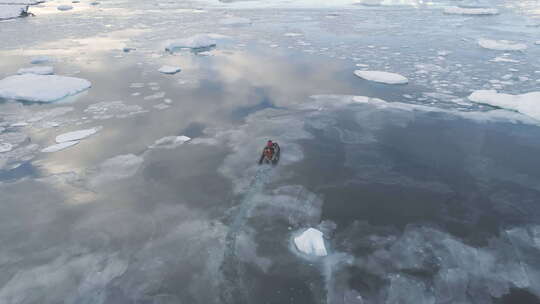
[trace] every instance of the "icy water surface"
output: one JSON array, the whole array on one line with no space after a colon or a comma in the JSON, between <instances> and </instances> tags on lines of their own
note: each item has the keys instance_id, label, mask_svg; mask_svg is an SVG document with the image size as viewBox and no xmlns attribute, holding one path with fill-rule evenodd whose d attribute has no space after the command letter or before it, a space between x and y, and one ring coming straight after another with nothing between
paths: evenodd
<instances>
[{"instance_id":1,"label":"icy water surface","mask_svg":"<svg viewBox=\"0 0 540 304\"><path fill-rule=\"evenodd\" d=\"M0 98L0 303L390 303L538 303L540 299L540 135L538 105L521 97L496 107L467 98L476 89L516 95L540 91L539 5L534 1L360 1L198 1L81 1L65 12L56 8L66 2L50 1L29 7L34 16L0 21L0 78L14 76L20 68L52 66L56 75L84 78L93 84L87 91L46 103ZM317 257L299 251L293 240L309 227L321 230L328 255ZM362 79L353 74L357 70L387 71L408 77L408 84L392 85ZM281 162L275 167L256 165L262 147L271 138L282 146ZM486 16L444 14L444 9L453 6L498 9L498 15ZM163 65L182 69L174 75L158 72ZM192 43L205 47L193 49L165 48ZM479 39L492 40L490 50L480 46ZM38 83L30 82L15 88L31 90ZM521 50L499 50L515 44ZM0 95L7 91L0 80Z\"/></svg>"}]
</instances>

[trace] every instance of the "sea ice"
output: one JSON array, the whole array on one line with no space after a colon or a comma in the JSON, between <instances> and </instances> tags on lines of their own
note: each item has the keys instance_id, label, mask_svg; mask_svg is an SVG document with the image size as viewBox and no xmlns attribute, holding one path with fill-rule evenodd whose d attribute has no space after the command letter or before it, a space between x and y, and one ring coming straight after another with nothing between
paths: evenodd
<instances>
[{"instance_id":1,"label":"sea ice","mask_svg":"<svg viewBox=\"0 0 540 304\"><path fill-rule=\"evenodd\" d=\"M327 251L325 246L322 232L314 228L310 228L305 230L302 234L294 238L294 242L298 250L305 254L309 255L320 256L327 256Z\"/></svg>"},{"instance_id":2,"label":"sea ice","mask_svg":"<svg viewBox=\"0 0 540 304\"><path fill-rule=\"evenodd\" d=\"M353 72L357 76L366 80L382 83L389 84L404 84L408 83L408 79L400 74L392 73L381 71L371 71L357 70Z\"/></svg>"},{"instance_id":3,"label":"sea ice","mask_svg":"<svg viewBox=\"0 0 540 304\"><path fill-rule=\"evenodd\" d=\"M13 145L9 143L0 142L0 153L8 152L12 150L13 149Z\"/></svg>"},{"instance_id":4,"label":"sea ice","mask_svg":"<svg viewBox=\"0 0 540 304\"><path fill-rule=\"evenodd\" d=\"M523 50L527 49L527 45L520 43L512 41L504 40L494 40L482 38L478 40L478 44L482 47L487 49L505 51L516 51Z\"/></svg>"},{"instance_id":5,"label":"sea ice","mask_svg":"<svg viewBox=\"0 0 540 304\"><path fill-rule=\"evenodd\" d=\"M155 141L153 145L149 146L150 149L157 148L175 148L191 140L191 138L186 136L181 135L183 136L170 136L164 137Z\"/></svg>"},{"instance_id":6,"label":"sea ice","mask_svg":"<svg viewBox=\"0 0 540 304\"><path fill-rule=\"evenodd\" d=\"M36 66L34 67L26 68L22 68L17 71L17 74L30 74L45 75L49 75L54 74L54 68L51 66Z\"/></svg>"},{"instance_id":7,"label":"sea ice","mask_svg":"<svg viewBox=\"0 0 540 304\"><path fill-rule=\"evenodd\" d=\"M166 51L171 52L177 49L187 48L192 49L197 49L204 48L213 47L217 45L218 40L227 39L228 37L224 35L216 34L198 34L193 36L181 39L171 40L166 41L164 47Z\"/></svg>"},{"instance_id":8,"label":"sea ice","mask_svg":"<svg viewBox=\"0 0 540 304\"><path fill-rule=\"evenodd\" d=\"M24 5L0 5L0 20L3 20L15 18L19 17L27 13L27 11L28 7Z\"/></svg>"},{"instance_id":9,"label":"sea ice","mask_svg":"<svg viewBox=\"0 0 540 304\"><path fill-rule=\"evenodd\" d=\"M40 3L45 2L45 0L0 0L0 5L5 4L9 4L26 5L34 5Z\"/></svg>"},{"instance_id":10,"label":"sea ice","mask_svg":"<svg viewBox=\"0 0 540 304\"><path fill-rule=\"evenodd\" d=\"M500 14L498 10L494 8L490 8L470 7L449 7L444 9L444 13L447 14L471 15L495 15Z\"/></svg>"},{"instance_id":11,"label":"sea ice","mask_svg":"<svg viewBox=\"0 0 540 304\"><path fill-rule=\"evenodd\" d=\"M51 58L47 56L39 56L31 59L31 64L38 64L47 63L53 61L52 58Z\"/></svg>"},{"instance_id":12,"label":"sea ice","mask_svg":"<svg viewBox=\"0 0 540 304\"><path fill-rule=\"evenodd\" d=\"M164 65L158 71L165 74L175 74L181 71L181 69L180 67Z\"/></svg>"},{"instance_id":13,"label":"sea ice","mask_svg":"<svg viewBox=\"0 0 540 304\"><path fill-rule=\"evenodd\" d=\"M41 150L41 152L48 153L60 151L77 144L81 141L77 140L73 140L75 141L68 141L64 142L49 146Z\"/></svg>"},{"instance_id":14,"label":"sea ice","mask_svg":"<svg viewBox=\"0 0 540 304\"><path fill-rule=\"evenodd\" d=\"M119 155L106 160L102 163L96 168L97 171L93 174L89 180L89 185L92 187L96 187L112 181L120 179L127 178L134 175L138 170L144 160L142 157L137 156L133 154L127 154L123 155Z\"/></svg>"},{"instance_id":15,"label":"sea ice","mask_svg":"<svg viewBox=\"0 0 540 304\"><path fill-rule=\"evenodd\" d=\"M114 117L119 118L124 118L133 115L146 112L141 106L137 105L127 105L120 101L111 101L109 102L100 102L93 104L89 105L84 111L86 113L93 114L92 118L102 120L112 118Z\"/></svg>"},{"instance_id":16,"label":"sea ice","mask_svg":"<svg viewBox=\"0 0 540 304\"><path fill-rule=\"evenodd\" d=\"M61 5L56 8L61 11L65 11L73 9L73 6L69 5Z\"/></svg>"},{"instance_id":17,"label":"sea ice","mask_svg":"<svg viewBox=\"0 0 540 304\"><path fill-rule=\"evenodd\" d=\"M70 141L80 140L90 136L98 132L101 128L99 127L94 127L94 128L79 130L66 133L59 135L54 140L58 143L62 143Z\"/></svg>"},{"instance_id":18,"label":"sea ice","mask_svg":"<svg viewBox=\"0 0 540 304\"><path fill-rule=\"evenodd\" d=\"M519 95L515 95L500 93L494 90L476 90L468 98L472 101L478 103L488 104L493 106L515 111L522 113L535 119L540 120L540 92L532 92Z\"/></svg>"},{"instance_id":19,"label":"sea ice","mask_svg":"<svg viewBox=\"0 0 540 304\"><path fill-rule=\"evenodd\" d=\"M79 78L53 75L24 74L20 75L8 76L0 81L0 98L41 102L51 102L56 101L68 96L76 94L87 89L91 86L90 82L84 79Z\"/></svg>"}]
</instances>

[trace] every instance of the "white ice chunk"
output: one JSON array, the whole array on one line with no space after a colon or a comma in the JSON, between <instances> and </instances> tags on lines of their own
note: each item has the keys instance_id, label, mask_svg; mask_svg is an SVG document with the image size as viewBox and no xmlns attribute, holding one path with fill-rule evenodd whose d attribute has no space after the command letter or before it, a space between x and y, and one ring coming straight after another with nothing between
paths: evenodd
<instances>
[{"instance_id":1,"label":"white ice chunk","mask_svg":"<svg viewBox=\"0 0 540 304\"><path fill-rule=\"evenodd\" d=\"M519 63L519 61L517 60L512 59L505 57L496 57L493 59L489 61L494 62L498 62L515 63Z\"/></svg>"},{"instance_id":2,"label":"white ice chunk","mask_svg":"<svg viewBox=\"0 0 540 304\"><path fill-rule=\"evenodd\" d=\"M532 92L520 95L515 95L499 93L494 90L476 90L468 97L472 102L487 104L498 107L519 112L535 119L540 120L540 92Z\"/></svg>"},{"instance_id":3,"label":"white ice chunk","mask_svg":"<svg viewBox=\"0 0 540 304\"><path fill-rule=\"evenodd\" d=\"M36 66L34 67L26 68L22 68L17 71L17 74L30 74L45 75L49 75L54 74L54 68L51 66Z\"/></svg>"},{"instance_id":4,"label":"white ice chunk","mask_svg":"<svg viewBox=\"0 0 540 304\"><path fill-rule=\"evenodd\" d=\"M62 143L70 141L80 140L88 137L98 132L101 128L99 127L94 127L94 128L79 130L66 133L59 135L54 140L58 143Z\"/></svg>"},{"instance_id":5,"label":"white ice chunk","mask_svg":"<svg viewBox=\"0 0 540 304\"><path fill-rule=\"evenodd\" d=\"M290 33L285 33L284 36L287 37L296 37L303 36L303 34L302 33L288 32Z\"/></svg>"},{"instance_id":6,"label":"white ice chunk","mask_svg":"<svg viewBox=\"0 0 540 304\"><path fill-rule=\"evenodd\" d=\"M512 41L504 40L494 40L482 38L478 40L478 44L482 47L488 49L494 50L509 51L516 51L523 50L527 49L527 45L520 43Z\"/></svg>"},{"instance_id":7,"label":"white ice chunk","mask_svg":"<svg viewBox=\"0 0 540 304\"><path fill-rule=\"evenodd\" d=\"M218 40L226 39L230 38L228 36L217 34L198 34L193 36L181 39L171 40L166 41L164 46L165 50L171 52L175 50L175 49L188 48L194 49L212 47L217 45Z\"/></svg>"},{"instance_id":8,"label":"white ice chunk","mask_svg":"<svg viewBox=\"0 0 540 304\"><path fill-rule=\"evenodd\" d=\"M251 24L251 20L249 18L235 17L229 17L227 18L222 19L218 22L222 25L242 25Z\"/></svg>"},{"instance_id":9,"label":"white ice chunk","mask_svg":"<svg viewBox=\"0 0 540 304\"><path fill-rule=\"evenodd\" d=\"M158 71L165 74L175 74L181 71L181 69L180 67L164 65Z\"/></svg>"},{"instance_id":10,"label":"white ice chunk","mask_svg":"<svg viewBox=\"0 0 540 304\"><path fill-rule=\"evenodd\" d=\"M80 78L52 75L23 74L19 75L10 76L0 80L0 98L22 100L38 102L53 102L68 96L74 95L91 87L91 82Z\"/></svg>"},{"instance_id":11,"label":"white ice chunk","mask_svg":"<svg viewBox=\"0 0 540 304\"><path fill-rule=\"evenodd\" d=\"M308 255L321 256L327 256L327 251L325 246L322 232L314 228L310 228L305 230L302 234L294 238L294 242L298 250Z\"/></svg>"},{"instance_id":12,"label":"white ice chunk","mask_svg":"<svg viewBox=\"0 0 540 304\"><path fill-rule=\"evenodd\" d=\"M357 76L366 80L382 83L389 84L404 84L408 83L408 79L405 77L399 74L381 71L371 71L357 70L353 72Z\"/></svg>"},{"instance_id":13,"label":"white ice chunk","mask_svg":"<svg viewBox=\"0 0 540 304\"><path fill-rule=\"evenodd\" d=\"M471 15L495 15L500 14L498 10L494 8L489 8L469 7L449 7L444 9L444 13L447 14Z\"/></svg>"},{"instance_id":14,"label":"white ice chunk","mask_svg":"<svg viewBox=\"0 0 540 304\"><path fill-rule=\"evenodd\" d=\"M69 5L61 5L56 8L61 11L65 11L73 9L73 6Z\"/></svg>"},{"instance_id":15,"label":"white ice chunk","mask_svg":"<svg viewBox=\"0 0 540 304\"><path fill-rule=\"evenodd\" d=\"M19 17L27 13L27 11L28 7L24 5L0 5L0 20L10 19Z\"/></svg>"},{"instance_id":16,"label":"white ice chunk","mask_svg":"<svg viewBox=\"0 0 540 304\"><path fill-rule=\"evenodd\" d=\"M75 140L73 141L68 141L64 142L49 146L41 150L41 152L48 153L57 152L63 150L67 148L75 145L79 143L81 141Z\"/></svg>"},{"instance_id":17,"label":"white ice chunk","mask_svg":"<svg viewBox=\"0 0 540 304\"><path fill-rule=\"evenodd\" d=\"M164 137L155 141L156 142L152 145L148 147L150 148L174 148L191 140L191 138L183 135L181 136L170 136Z\"/></svg>"}]
</instances>

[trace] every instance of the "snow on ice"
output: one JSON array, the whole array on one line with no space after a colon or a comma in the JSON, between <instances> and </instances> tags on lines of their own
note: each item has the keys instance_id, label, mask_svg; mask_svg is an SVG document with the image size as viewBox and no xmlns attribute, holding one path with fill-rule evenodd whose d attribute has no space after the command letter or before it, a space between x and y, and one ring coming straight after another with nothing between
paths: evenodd
<instances>
[{"instance_id":1,"label":"snow on ice","mask_svg":"<svg viewBox=\"0 0 540 304\"><path fill-rule=\"evenodd\" d=\"M59 100L68 96L74 95L91 87L91 82L80 78L52 75L23 74L23 75L8 76L0 81L0 98L40 102L51 102Z\"/></svg>"},{"instance_id":2,"label":"snow on ice","mask_svg":"<svg viewBox=\"0 0 540 304\"><path fill-rule=\"evenodd\" d=\"M381 71L371 71L357 70L353 73L357 76L366 80L382 83L389 84L404 84L408 83L408 79L405 77L399 74Z\"/></svg>"},{"instance_id":3,"label":"snow on ice","mask_svg":"<svg viewBox=\"0 0 540 304\"><path fill-rule=\"evenodd\" d=\"M294 242L298 250L305 254L309 255L318 256L327 256L327 251L325 246L322 232L314 228L310 228L305 230L302 234L294 238Z\"/></svg>"},{"instance_id":4,"label":"snow on ice","mask_svg":"<svg viewBox=\"0 0 540 304\"><path fill-rule=\"evenodd\" d=\"M527 49L527 45L520 43L512 41L504 40L494 40L482 38L478 40L478 44L482 47L487 49L505 51L518 51Z\"/></svg>"},{"instance_id":5,"label":"snow on ice","mask_svg":"<svg viewBox=\"0 0 540 304\"><path fill-rule=\"evenodd\" d=\"M540 120L540 92L532 92L519 95L515 95L500 93L494 90L476 90L468 98L472 101L477 103L488 104L497 107L519 112L535 119Z\"/></svg>"}]
</instances>

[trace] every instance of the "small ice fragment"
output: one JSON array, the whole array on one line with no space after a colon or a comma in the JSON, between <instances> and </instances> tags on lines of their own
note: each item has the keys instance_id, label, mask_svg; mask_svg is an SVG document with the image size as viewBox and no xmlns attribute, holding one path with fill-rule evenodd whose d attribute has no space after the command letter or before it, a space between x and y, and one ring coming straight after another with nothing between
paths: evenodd
<instances>
[{"instance_id":1,"label":"small ice fragment","mask_svg":"<svg viewBox=\"0 0 540 304\"><path fill-rule=\"evenodd\" d=\"M310 228L305 230L302 234L294 238L294 242L298 250L305 254L309 255L320 256L327 256L327 251L325 246L322 232L314 228Z\"/></svg>"},{"instance_id":2,"label":"small ice fragment","mask_svg":"<svg viewBox=\"0 0 540 304\"><path fill-rule=\"evenodd\" d=\"M389 84L404 84L408 83L408 79L400 74L392 73L381 71L369 71L357 70L353 73L357 76L366 80L382 83Z\"/></svg>"},{"instance_id":3,"label":"small ice fragment","mask_svg":"<svg viewBox=\"0 0 540 304\"><path fill-rule=\"evenodd\" d=\"M65 11L73 9L73 6L69 5L61 5L56 8L61 11Z\"/></svg>"},{"instance_id":4,"label":"small ice fragment","mask_svg":"<svg viewBox=\"0 0 540 304\"><path fill-rule=\"evenodd\" d=\"M230 26L239 25L244 25L251 24L251 20L247 18L237 17L227 17L229 18L222 19L218 22L222 25Z\"/></svg>"},{"instance_id":5,"label":"small ice fragment","mask_svg":"<svg viewBox=\"0 0 540 304\"><path fill-rule=\"evenodd\" d=\"M300 33L288 32L290 33L285 33L284 36L287 37L297 37L302 36L304 35Z\"/></svg>"},{"instance_id":6,"label":"small ice fragment","mask_svg":"<svg viewBox=\"0 0 540 304\"><path fill-rule=\"evenodd\" d=\"M49 153L56 152L63 150L67 148L75 145L79 143L81 141L75 140L73 141L68 141L64 142L49 146L41 150L41 152L45 153Z\"/></svg>"},{"instance_id":7,"label":"small ice fragment","mask_svg":"<svg viewBox=\"0 0 540 304\"><path fill-rule=\"evenodd\" d=\"M482 38L478 40L478 44L482 47L488 49L494 50L509 51L518 51L527 49L527 45L520 43L512 41L504 40L494 40Z\"/></svg>"},{"instance_id":8,"label":"small ice fragment","mask_svg":"<svg viewBox=\"0 0 540 304\"><path fill-rule=\"evenodd\" d=\"M158 71L165 74L175 74L181 71L181 69L180 67L164 65Z\"/></svg>"},{"instance_id":9,"label":"small ice fragment","mask_svg":"<svg viewBox=\"0 0 540 304\"><path fill-rule=\"evenodd\" d=\"M219 39L223 40L224 39L228 39L229 37L224 35L214 34L200 34L181 39L171 40L166 41L164 47L167 52L172 52L176 49L180 49L185 48L194 49L207 48L216 46Z\"/></svg>"},{"instance_id":10,"label":"small ice fragment","mask_svg":"<svg viewBox=\"0 0 540 304\"><path fill-rule=\"evenodd\" d=\"M153 100L162 98L167 94L164 92L160 92L144 97L144 100Z\"/></svg>"},{"instance_id":11,"label":"small ice fragment","mask_svg":"<svg viewBox=\"0 0 540 304\"><path fill-rule=\"evenodd\" d=\"M51 102L59 100L70 95L74 95L91 87L91 83L84 79L79 78L53 75L24 74L20 75L8 76L0 81L0 98L31 101L36 102Z\"/></svg>"},{"instance_id":12,"label":"small ice fragment","mask_svg":"<svg viewBox=\"0 0 540 304\"><path fill-rule=\"evenodd\" d=\"M155 141L153 145L149 146L150 149L159 148L174 148L191 140L191 138L183 135L179 136L170 136L164 137Z\"/></svg>"},{"instance_id":13,"label":"small ice fragment","mask_svg":"<svg viewBox=\"0 0 540 304\"><path fill-rule=\"evenodd\" d=\"M34 67L26 68L22 68L17 71L17 74L30 74L45 75L49 75L54 74L54 68L51 66L36 66Z\"/></svg>"},{"instance_id":14,"label":"small ice fragment","mask_svg":"<svg viewBox=\"0 0 540 304\"><path fill-rule=\"evenodd\" d=\"M79 140L86 138L98 132L101 128L99 127L94 127L94 128L79 130L66 133L57 136L55 140L58 143L63 143L68 141L72 141Z\"/></svg>"}]
</instances>

